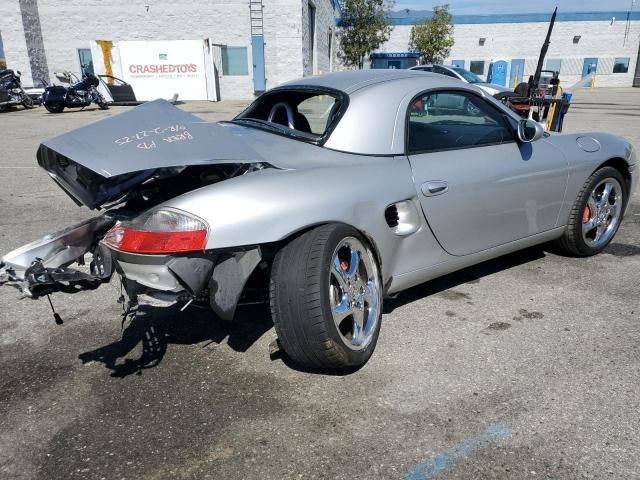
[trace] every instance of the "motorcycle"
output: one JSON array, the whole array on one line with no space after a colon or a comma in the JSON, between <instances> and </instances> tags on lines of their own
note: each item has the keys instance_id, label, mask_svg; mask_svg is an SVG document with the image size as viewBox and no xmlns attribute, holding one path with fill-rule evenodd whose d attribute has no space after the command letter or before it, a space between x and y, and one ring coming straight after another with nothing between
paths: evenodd
<instances>
[{"instance_id":1,"label":"motorcycle","mask_svg":"<svg viewBox=\"0 0 640 480\"><path fill-rule=\"evenodd\" d=\"M0 70L0 112L10 107L21 105L26 109L30 109L34 107L34 102L23 89L20 78L22 72L8 69L4 70Z\"/></svg>"},{"instance_id":2,"label":"motorcycle","mask_svg":"<svg viewBox=\"0 0 640 480\"><path fill-rule=\"evenodd\" d=\"M93 103L97 104L100 109L104 110L108 109L108 104L102 95L98 92L97 88L100 82L97 76L87 73L83 75L82 80L67 87L59 85L46 87L41 99L41 102L50 113L61 113L66 108L84 108Z\"/></svg>"}]
</instances>

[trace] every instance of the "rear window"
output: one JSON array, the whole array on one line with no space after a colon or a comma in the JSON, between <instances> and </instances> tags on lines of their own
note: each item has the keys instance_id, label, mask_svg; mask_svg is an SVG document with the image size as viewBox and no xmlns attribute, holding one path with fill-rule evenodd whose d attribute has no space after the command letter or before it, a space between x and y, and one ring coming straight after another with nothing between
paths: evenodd
<instances>
[{"instance_id":1,"label":"rear window","mask_svg":"<svg viewBox=\"0 0 640 480\"><path fill-rule=\"evenodd\" d=\"M343 93L335 91L300 88L278 89L266 93L261 96L243 112L235 118L234 122L265 129L315 143L320 143L331 131L346 108L347 100Z\"/></svg>"}]
</instances>

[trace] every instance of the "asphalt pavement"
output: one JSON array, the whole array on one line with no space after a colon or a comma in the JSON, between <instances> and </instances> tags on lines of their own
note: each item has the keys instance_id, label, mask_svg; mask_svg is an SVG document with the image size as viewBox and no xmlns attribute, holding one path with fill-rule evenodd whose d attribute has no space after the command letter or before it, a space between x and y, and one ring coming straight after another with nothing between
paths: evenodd
<instances>
[{"instance_id":1,"label":"asphalt pavement","mask_svg":"<svg viewBox=\"0 0 640 480\"><path fill-rule=\"evenodd\" d=\"M148 309L123 325L117 283L75 295L54 295L53 301L65 324L56 326L47 301L16 300L16 291L0 287L0 478L5 479L441 479L640 479L640 194L636 192L617 237L603 254L586 259L568 258L540 246L488 262L411 289L387 305L376 353L365 367L349 375L327 375L298 370L282 358L270 359L267 346L276 337L266 307L243 307L234 323L221 322L205 311ZM74 204L35 163L35 152L40 141L126 109L115 106L105 113L94 108L52 115L41 109L0 113L0 253L93 215ZM566 131L601 130L623 135L640 148L640 89L596 89L578 94L566 120ZM210 103L198 102L180 106L209 120L230 118L245 105L238 102Z\"/></svg>"}]
</instances>

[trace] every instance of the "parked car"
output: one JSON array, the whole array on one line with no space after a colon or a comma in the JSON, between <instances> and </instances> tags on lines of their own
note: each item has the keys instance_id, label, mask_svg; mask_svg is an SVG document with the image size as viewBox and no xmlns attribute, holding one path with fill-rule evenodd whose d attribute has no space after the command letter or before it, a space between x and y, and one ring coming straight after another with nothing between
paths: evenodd
<instances>
[{"instance_id":1,"label":"parked car","mask_svg":"<svg viewBox=\"0 0 640 480\"><path fill-rule=\"evenodd\" d=\"M570 254L584 257L602 252L616 234L638 175L637 159L629 142L607 133L545 134L539 124L519 117L480 88L445 76L404 70L368 70L304 78L273 89L260 96L231 122L206 123L160 99L43 142L37 153L38 162L77 204L104 211L101 215L2 256L4 281L19 288L26 297L38 298L57 291L75 293L96 288L118 274L133 306L141 304L189 306L192 302L210 307L221 319L231 320L247 284L267 292L280 347L299 365L318 368L353 368L363 365L374 352L381 326L383 300L415 285L474 264L536 244L553 241ZM85 263L87 270L71 269L73 262ZM462 107L470 101L478 112Z\"/></svg>"},{"instance_id":2,"label":"parked car","mask_svg":"<svg viewBox=\"0 0 640 480\"><path fill-rule=\"evenodd\" d=\"M484 81L477 75L463 68L451 66L430 64L426 65L419 65L411 68L411 70L415 70L436 73L460 80L475 85L491 95L494 95L500 92L511 91L510 89L503 86L489 83Z\"/></svg>"}]
</instances>

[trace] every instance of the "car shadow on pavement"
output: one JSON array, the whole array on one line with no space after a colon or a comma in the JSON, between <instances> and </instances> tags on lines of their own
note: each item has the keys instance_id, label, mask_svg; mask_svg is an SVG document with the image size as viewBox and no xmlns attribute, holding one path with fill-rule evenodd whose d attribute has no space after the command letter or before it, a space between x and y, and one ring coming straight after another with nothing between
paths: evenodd
<instances>
[{"instance_id":1,"label":"car shadow on pavement","mask_svg":"<svg viewBox=\"0 0 640 480\"><path fill-rule=\"evenodd\" d=\"M545 252L553 252L553 247L549 244L535 246L496 258L443 276L411 288L400 293L397 297L385 300L383 313L390 313L396 308L412 302L453 288L466 283L477 283L483 277L546 257Z\"/></svg>"},{"instance_id":2,"label":"car shadow on pavement","mask_svg":"<svg viewBox=\"0 0 640 480\"><path fill-rule=\"evenodd\" d=\"M91 362L101 362L107 368L112 370L111 376L121 378L134 374L140 375L143 370L158 366L162 361L169 345L191 345L206 342L203 348L212 343L222 343L226 338L228 346L236 351L244 352L273 326L267 305L252 305L239 308L235 319L230 323L216 317L212 311L193 307L182 312L176 307L164 308L141 306L125 320L121 339L97 349L80 354L79 359L85 364ZM142 353L138 358L126 358L141 343Z\"/></svg>"},{"instance_id":3,"label":"car shadow on pavement","mask_svg":"<svg viewBox=\"0 0 640 480\"><path fill-rule=\"evenodd\" d=\"M631 244L617 243L610 243L603 252L605 254L610 254L619 257L627 257L640 255L640 247Z\"/></svg>"},{"instance_id":4,"label":"car shadow on pavement","mask_svg":"<svg viewBox=\"0 0 640 480\"><path fill-rule=\"evenodd\" d=\"M243 353L273 326L267 304L239 307L235 319L229 323L218 318L211 311L192 307L183 312L176 308L139 307L135 314L127 321L120 340L91 351L80 354L79 358L83 363L100 362L113 371L110 376L122 378L134 374L140 375L144 369L156 367L161 363L169 345L191 345L206 342L205 347L211 343L222 343L226 338L229 348ZM453 288L466 283L476 283L486 276L546 257L546 252L558 253L550 243L519 251L454 272L403 291L396 298L384 300L384 313L391 313L394 309L415 301ZM281 359L289 368L308 373L320 373L324 375L348 375L360 369L329 371L325 369L318 370L301 367L292 362L284 352L278 351L272 355L272 360ZM638 255L640 248L621 244L612 244L604 252L619 256ZM141 343L142 353L137 359L126 358Z\"/></svg>"}]
</instances>

